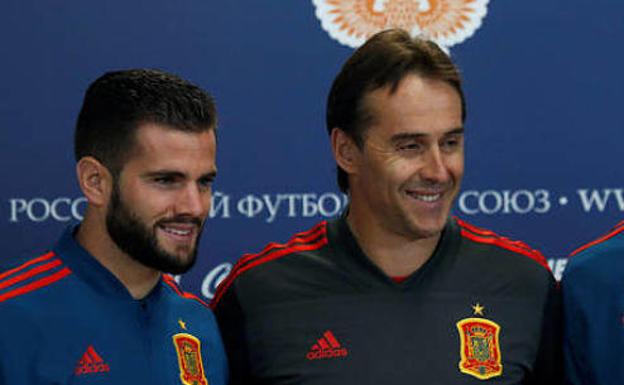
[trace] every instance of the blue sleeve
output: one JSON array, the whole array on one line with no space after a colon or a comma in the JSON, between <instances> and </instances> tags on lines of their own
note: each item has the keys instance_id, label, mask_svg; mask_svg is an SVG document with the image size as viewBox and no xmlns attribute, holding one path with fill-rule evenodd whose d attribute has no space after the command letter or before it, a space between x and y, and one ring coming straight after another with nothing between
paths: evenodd
<instances>
[{"instance_id":1,"label":"blue sleeve","mask_svg":"<svg viewBox=\"0 0 624 385\"><path fill-rule=\"evenodd\" d=\"M562 282L564 313L564 359L566 383L572 385L598 384L607 385L624 384L624 334L624 271L621 264L609 263L608 259L597 260L586 255L580 254L571 259L566 269ZM624 256L620 256L619 260L624 260Z\"/></svg>"}]
</instances>

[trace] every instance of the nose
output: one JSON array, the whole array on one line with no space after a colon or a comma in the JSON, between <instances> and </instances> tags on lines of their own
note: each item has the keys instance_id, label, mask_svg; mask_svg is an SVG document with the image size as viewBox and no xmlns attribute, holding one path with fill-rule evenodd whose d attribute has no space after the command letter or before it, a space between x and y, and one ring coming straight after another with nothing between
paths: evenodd
<instances>
[{"instance_id":1,"label":"nose","mask_svg":"<svg viewBox=\"0 0 624 385\"><path fill-rule=\"evenodd\" d=\"M426 157L424 159L424 164L421 170L421 178L428 181L435 182L443 182L447 181L449 173L445 163L444 155L438 146L432 146L427 153Z\"/></svg>"},{"instance_id":2,"label":"nose","mask_svg":"<svg viewBox=\"0 0 624 385\"><path fill-rule=\"evenodd\" d=\"M177 214L184 215L188 215L202 218L206 216L210 207L211 195L210 191L205 191L194 184L189 184L182 192L178 199L176 207Z\"/></svg>"}]
</instances>

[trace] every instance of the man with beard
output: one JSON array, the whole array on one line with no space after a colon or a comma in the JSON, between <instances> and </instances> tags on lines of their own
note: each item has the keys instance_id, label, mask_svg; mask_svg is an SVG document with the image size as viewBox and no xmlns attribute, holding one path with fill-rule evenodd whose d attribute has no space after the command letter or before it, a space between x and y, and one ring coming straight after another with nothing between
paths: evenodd
<instances>
[{"instance_id":1,"label":"man with beard","mask_svg":"<svg viewBox=\"0 0 624 385\"><path fill-rule=\"evenodd\" d=\"M558 296L555 282L542 255L521 242L513 241L448 216L459 190L464 168L464 137L465 103L458 70L447 55L433 43L411 38L405 31L391 30L373 36L349 58L334 82L328 98L327 127L338 168L338 185L350 197L349 207L340 219L322 223L282 244L272 243L260 253L244 255L218 289L212 304L222 331L234 384L313 384L317 385L376 384L473 384L492 381L498 384L555 384L559 382Z\"/></svg>"},{"instance_id":2,"label":"man with beard","mask_svg":"<svg viewBox=\"0 0 624 385\"><path fill-rule=\"evenodd\" d=\"M180 290L172 278L162 272L177 274L187 271L195 262L200 234L210 208L211 185L216 175L216 113L213 99L198 87L174 75L159 71L138 69L107 73L95 81L87 90L75 131L76 172L79 185L88 202L83 223L67 230L51 251L0 273L0 384L73 384L86 383L127 384L226 384L227 364L214 316L200 299Z\"/></svg>"}]
</instances>

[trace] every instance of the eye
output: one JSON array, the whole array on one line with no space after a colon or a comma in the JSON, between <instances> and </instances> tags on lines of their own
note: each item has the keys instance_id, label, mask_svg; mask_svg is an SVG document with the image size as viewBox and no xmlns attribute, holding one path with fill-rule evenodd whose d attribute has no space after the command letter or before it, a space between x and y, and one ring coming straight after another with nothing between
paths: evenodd
<instances>
[{"instance_id":1,"label":"eye","mask_svg":"<svg viewBox=\"0 0 624 385\"><path fill-rule=\"evenodd\" d=\"M463 143L462 137L460 136L451 136L444 139L441 144L441 148L444 150L449 151L453 151L461 147Z\"/></svg>"},{"instance_id":2,"label":"eye","mask_svg":"<svg viewBox=\"0 0 624 385\"><path fill-rule=\"evenodd\" d=\"M198 185L199 183L200 188L205 189L209 189L211 188L214 181L214 178L210 177L205 177L198 180Z\"/></svg>"},{"instance_id":3,"label":"eye","mask_svg":"<svg viewBox=\"0 0 624 385\"><path fill-rule=\"evenodd\" d=\"M422 151L423 147L422 143L416 142L408 142L406 143L402 143L397 146L398 151Z\"/></svg>"},{"instance_id":4,"label":"eye","mask_svg":"<svg viewBox=\"0 0 624 385\"><path fill-rule=\"evenodd\" d=\"M169 176L159 176L161 177L156 177L152 180L156 183L162 185L169 185L174 183L175 181L175 179L173 177Z\"/></svg>"},{"instance_id":5,"label":"eye","mask_svg":"<svg viewBox=\"0 0 624 385\"><path fill-rule=\"evenodd\" d=\"M164 188L169 189L177 187L181 181L181 178L175 175L156 175L151 180L154 185L160 188Z\"/></svg>"}]
</instances>

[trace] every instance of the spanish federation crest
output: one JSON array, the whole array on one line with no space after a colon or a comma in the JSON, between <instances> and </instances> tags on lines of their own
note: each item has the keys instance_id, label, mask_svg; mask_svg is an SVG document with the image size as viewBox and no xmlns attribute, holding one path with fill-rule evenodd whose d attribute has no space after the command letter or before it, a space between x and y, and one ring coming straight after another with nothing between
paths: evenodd
<instances>
[{"instance_id":1,"label":"spanish federation crest","mask_svg":"<svg viewBox=\"0 0 624 385\"><path fill-rule=\"evenodd\" d=\"M200 341L195 337L186 333L178 333L173 336L174 345L176 349L180 371L180 376L181 380L184 385L208 385L204 372L201 353Z\"/></svg>"},{"instance_id":2,"label":"spanish federation crest","mask_svg":"<svg viewBox=\"0 0 624 385\"><path fill-rule=\"evenodd\" d=\"M481 25L482 19L486 16L488 0L311 0L316 8L316 15L321 22L322 27L328 32L331 37L343 44L354 48L360 46L372 35L385 29L398 28L408 31L411 35L434 41L441 47L447 51L452 46L462 42L471 36Z\"/></svg>"},{"instance_id":3,"label":"spanish federation crest","mask_svg":"<svg viewBox=\"0 0 624 385\"><path fill-rule=\"evenodd\" d=\"M459 321L456 325L459 333L461 347L460 350L461 361L459 363L459 368L461 372L483 380L501 375L503 370L501 362L501 354L499 340L500 326L494 322L483 318L467 318Z\"/></svg>"}]
</instances>

